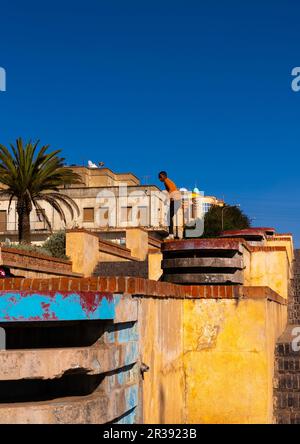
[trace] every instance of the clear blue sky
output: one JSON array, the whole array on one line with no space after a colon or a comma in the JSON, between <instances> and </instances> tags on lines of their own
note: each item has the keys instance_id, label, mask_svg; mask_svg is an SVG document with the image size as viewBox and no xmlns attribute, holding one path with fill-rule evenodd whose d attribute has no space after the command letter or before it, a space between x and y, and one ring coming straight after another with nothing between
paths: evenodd
<instances>
[{"instance_id":1,"label":"clear blue sky","mask_svg":"<svg viewBox=\"0 0 300 444\"><path fill-rule=\"evenodd\" d=\"M7 70L7 92L0 94L0 143L6 144L18 137L38 139L54 148L61 148L69 163L82 163L88 160L104 161L107 167L120 172L131 171L140 177L149 176L148 182L157 183L157 171L166 169L179 186L192 187L196 185L206 193L224 197L228 203L239 203L257 225L275 226L281 232L292 231L300 245L300 186L299 182L300 94L291 90L291 69L300 65L300 4L298 0L206 1L123 0L47 1L6 1L1 2L0 66Z\"/></svg>"}]
</instances>

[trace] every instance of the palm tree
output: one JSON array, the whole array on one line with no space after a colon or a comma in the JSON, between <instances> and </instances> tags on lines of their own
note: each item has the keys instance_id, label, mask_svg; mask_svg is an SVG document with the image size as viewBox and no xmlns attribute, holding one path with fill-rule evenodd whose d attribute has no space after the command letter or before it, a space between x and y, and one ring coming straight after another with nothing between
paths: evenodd
<instances>
[{"instance_id":1,"label":"palm tree","mask_svg":"<svg viewBox=\"0 0 300 444\"><path fill-rule=\"evenodd\" d=\"M4 146L0 144L0 182L4 185L4 189L0 190L0 196L7 196L9 199L9 210L11 205L12 200L16 198L16 209L18 216L18 226L19 242L30 243L30 214L33 208L37 209L51 231L51 225L47 216L40 206L41 201L49 203L59 215L62 220L66 223L64 207L70 212L72 219L74 216L74 209L78 214L79 210L77 204L68 196L62 193L60 187L67 185L81 183L80 176L64 166L64 158L59 157L60 150L47 153L49 145L44 145L37 151L39 141L33 144L29 142L24 145L22 139L18 138L15 146L11 144L11 151Z\"/></svg>"}]
</instances>

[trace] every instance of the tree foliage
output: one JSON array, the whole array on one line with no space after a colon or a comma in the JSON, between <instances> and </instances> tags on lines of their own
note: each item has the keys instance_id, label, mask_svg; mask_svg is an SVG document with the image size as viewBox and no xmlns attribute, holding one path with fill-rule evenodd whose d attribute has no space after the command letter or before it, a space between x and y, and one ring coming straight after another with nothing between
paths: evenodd
<instances>
[{"instance_id":1,"label":"tree foliage","mask_svg":"<svg viewBox=\"0 0 300 444\"><path fill-rule=\"evenodd\" d=\"M28 142L25 145L20 137L16 142L15 146L11 144L9 149L0 144L0 180L6 189L0 190L0 196L7 196L9 199L9 208L14 198L16 201L16 209L18 216L18 222L19 242L30 243L30 214L34 206L46 223L49 229L51 229L51 223L47 216L43 211L41 205L42 201L46 202L51 205L58 214L62 220L66 223L65 210L69 211L73 219L75 210L78 214L79 210L75 202L68 196L62 192L61 187L77 183L80 183L80 176L64 166L64 158L59 157L60 149L48 153L49 145L44 145L38 150L39 140L35 143Z\"/></svg>"},{"instance_id":2,"label":"tree foliage","mask_svg":"<svg viewBox=\"0 0 300 444\"><path fill-rule=\"evenodd\" d=\"M209 210L205 215L204 224L204 232L203 237L216 237L220 235L222 231L231 230L237 230L242 229L249 228L251 224L249 217L237 206L230 206L226 205L222 207L218 206L212 206Z\"/></svg>"},{"instance_id":3,"label":"tree foliage","mask_svg":"<svg viewBox=\"0 0 300 444\"><path fill-rule=\"evenodd\" d=\"M61 230L61 231L54 233L44 242L43 247L43 248L51 253L53 257L64 259L69 259L66 255L66 236L65 231Z\"/></svg>"}]
</instances>

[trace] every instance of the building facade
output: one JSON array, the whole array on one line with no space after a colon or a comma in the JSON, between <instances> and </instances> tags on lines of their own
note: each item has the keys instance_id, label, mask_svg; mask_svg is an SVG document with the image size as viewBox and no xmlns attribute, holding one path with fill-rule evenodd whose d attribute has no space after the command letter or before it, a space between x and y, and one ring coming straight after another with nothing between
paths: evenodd
<instances>
[{"instance_id":1,"label":"building facade","mask_svg":"<svg viewBox=\"0 0 300 444\"><path fill-rule=\"evenodd\" d=\"M168 234L168 194L154 185L143 185L133 173L115 173L107 168L92 168L76 166L71 166L73 170L81 176L82 183L62 188L62 192L72 198L77 207L74 217L65 209L66 223L62 220L55 210L47 202L41 202L41 210L32 209L31 220L32 242L39 243L44 241L50 236L50 230L45 221L43 214L44 212L51 223L53 233L62 229L83 228L99 233L116 232L132 227L142 227L152 232L161 239ZM198 217L202 217L211 205L222 204L216 198L209 196L204 196L196 190L193 192L182 192L182 210L179 211L178 222L180 226L192 221ZM16 242L18 238L18 218L16 210L16 200L12 201L10 208L8 198L0 197L0 241Z\"/></svg>"}]
</instances>

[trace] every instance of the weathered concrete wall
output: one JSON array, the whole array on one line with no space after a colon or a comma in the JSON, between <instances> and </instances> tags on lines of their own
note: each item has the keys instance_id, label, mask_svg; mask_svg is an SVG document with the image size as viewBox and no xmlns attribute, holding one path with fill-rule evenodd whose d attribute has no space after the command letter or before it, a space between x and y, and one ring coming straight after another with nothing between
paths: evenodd
<instances>
[{"instance_id":1,"label":"weathered concrete wall","mask_svg":"<svg viewBox=\"0 0 300 444\"><path fill-rule=\"evenodd\" d=\"M141 341L141 360L147 364L150 368L145 377L143 384L143 423L156 423L160 424L171 423L178 424L185 423L185 382L183 352L183 345L184 333L183 324L184 320L183 311L183 303L181 299L155 298L144 298L139 300L139 329Z\"/></svg>"},{"instance_id":2,"label":"weathered concrete wall","mask_svg":"<svg viewBox=\"0 0 300 444\"><path fill-rule=\"evenodd\" d=\"M160 251L154 250L150 250L148 256L148 275L149 279L157 281L161 279L162 275L162 269L161 264L163 257Z\"/></svg>"},{"instance_id":3,"label":"weathered concrete wall","mask_svg":"<svg viewBox=\"0 0 300 444\"><path fill-rule=\"evenodd\" d=\"M294 251L293 238L291 234L277 234L272 237L267 238L267 241L266 245L272 247L285 247L287 251L288 257L291 264L294 259Z\"/></svg>"},{"instance_id":4,"label":"weathered concrete wall","mask_svg":"<svg viewBox=\"0 0 300 444\"><path fill-rule=\"evenodd\" d=\"M184 301L184 358L186 385L186 418L188 423L272 423L272 392L273 369L275 343L277 338L284 329L286 320L286 307L263 297L263 289L261 289L260 299Z\"/></svg>"},{"instance_id":5,"label":"weathered concrete wall","mask_svg":"<svg viewBox=\"0 0 300 444\"><path fill-rule=\"evenodd\" d=\"M284 329L286 318L286 301L267 287L205 286L183 286L137 278L100 278L77 279L0 279L0 327L6 328L8 349L0 354L0 378L5 382L0 393L0 422L78 423L139 422L139 411L143 411L141 421L147 423L272 423L272 388L275 341ZM140 361L151 367L140 381ZM54 354L60 358L53 361Z\"/></svg>"},{"instance_id":6,"label":"weathered concrete wall","mask_svg":"<svg viewBox=\"0 0 300 444\"><path fill-rule=\"evenodd\" d=\"M144 422L149 423L272 423L272 385L275 342L284 329L286 322L286 306L283 299L264 288L242 288L238 291L222 287L193 287L193 298L174 299L166 294L164 298L141 298L139 305L141 348L141 360L151 367L143 384Z\"/></svg>"},{"instance_id":7,"label":"weathered concrete wall","mask_svg":"<svg viewBox=\"0 0 300 444\"><path fill-rule=\"evenodd\" d=\"M98 237L84 230L74 230L66 232L66 254L71 258L73 265L73 271L76 272L81 273L85 276L90 276L98 262L99 250L99 241Z\"/></svg>"},{"instance_id":8,"label":"weathered concrete wall","mask_svg":"<svg viewBox=\"0 0 300 444\"><path fill-rule=\"evenodd\" d=\"M147 256L148 252L148 234L145 230L138 228L131 228L126 230L126 246L131 252L132 256L141 260L145 260Z\"/></svg>"},{"instance_id":9,"label":"weathered concrete wall","mask_svg":"<svg viewBox=\"0 0 300 444\"><path fill-rule=\"evenodd\" d=\"M138 403L139 393L139 354L137 320L137 302L130 297L97 290L98 280L69 279L35 280L14 278L0 280L0 326L5 329L7 349L0 352L0 378L1 382L0 403L0 424L29 423L71 424L87 423L130 423L139 421Z\"/></svg>"}]
</instances>

